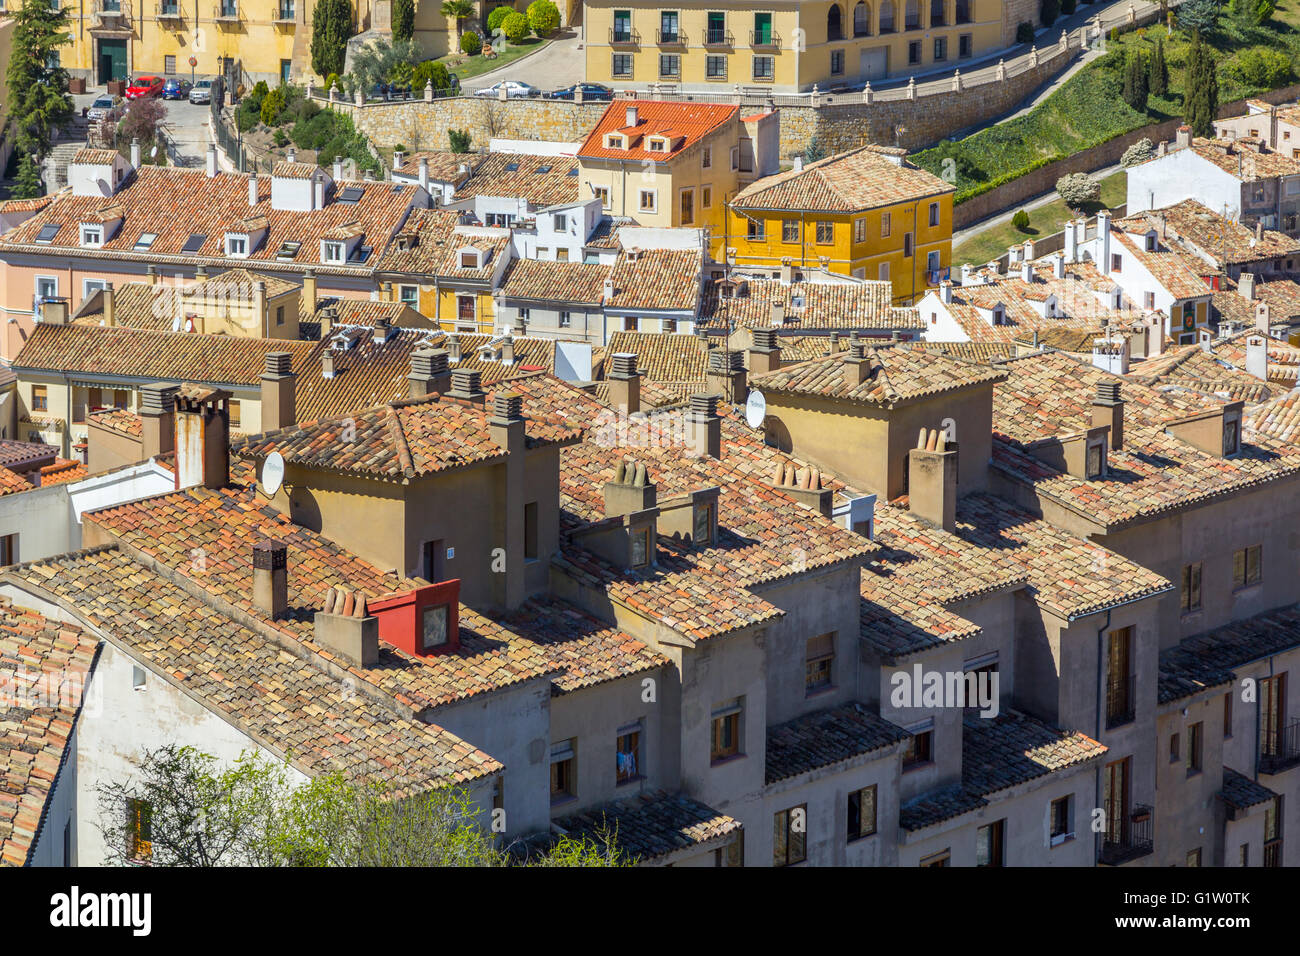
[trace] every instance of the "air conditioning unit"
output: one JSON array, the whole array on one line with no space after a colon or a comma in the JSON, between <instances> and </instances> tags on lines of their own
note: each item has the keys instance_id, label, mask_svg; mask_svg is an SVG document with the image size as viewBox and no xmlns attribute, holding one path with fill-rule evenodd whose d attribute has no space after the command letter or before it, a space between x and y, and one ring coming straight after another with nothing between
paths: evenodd
<instances>
[{"instance_id":1,"label":"air conditioning unit","mask_svg":"<svg viewBox=\"0 0 1300 956\"><path fill-rule=\"evenodd\" d=\"M1074 833L1063 833L1050 836L1050 847L1056 847L1074 838Z\"/></svg>"}]
</instances>

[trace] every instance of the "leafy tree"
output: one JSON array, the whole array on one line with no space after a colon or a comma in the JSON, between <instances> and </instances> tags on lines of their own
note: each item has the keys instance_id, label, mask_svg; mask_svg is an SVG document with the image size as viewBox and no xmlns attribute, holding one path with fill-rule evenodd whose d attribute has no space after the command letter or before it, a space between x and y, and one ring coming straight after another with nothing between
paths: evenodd
<instances>
[{"instance_id":1,"label":"leafy tree","mask_svg":"<svg viewBox=\"0 0 1300 956\"><path fill-rule=\"evenodd\" d=\"M44 194L44 190L39 167L32 154L24 152L19 160L15 182L11 189L13 198L35 198Z\"/></svg>"},{"instance_id":2,"label":"leafy tree","mask_svg":"<svg viewBox=\"0 0 1300 956\"><path fill-rule=\"evenodd\" d=\"M1031 43L1034 38L1034 29L1032 24L1028 22L1020 22L1017 26L1015 39L1017 44Z\"/></svg>"},{"instance_id":3,"label":"leafy tree","mask_svg":"<svg viewBox=\"0 0 1300 956\"><path fill-rule=\"evenodd\" d=\"M1244 86L1271 89L1284 85L1293 78L1294 73L1291 61L1283 52L1267 47L1251 47L1237 53L1225 68Z\"/></svg>"},{"instance_id":4,"label":"leafy tree","mask_svg":"<svg viewBox=\"0 0 1300 956\"><path fill-rule=\"evenodd\" d=\"M128 143L137 138L143 147L154 143L158 137L159 127L166 121L167 111L161 100L157 98L142 98L130 102L123 115L118 126L118 134L121 141Z\"/></svg>"},{"instance_id":5,"label":"leafy tree","mask_svg":"<svg viewBox=\"0 0 1300 956\"><path fill-rule=\"evenodd\" d=\"M1060 0L1040 0L1040 21L1045 26L1049 26L1059 18L1061 9Z\"/></svg>"},{"instance_id":6,"label":"leafy tree","mask_svg":"<svg viewBox=\"0 0 1300 956\"><path fill-rule=\"evenodd\" d=\"M1275 0L1228 0L1227 9L1230 16L1236 23L1248 27L1257 27L1262 25L1270 19L1275 9Z\"/></svg>"},{"instance_id":7,"label":"leafy tree","mask_svg":"<svg viewBox=\"0 0 1300 956\"><path fill-rule=\"evenodd\" d=\"M1186 0L1178 8L1176 16L1179 28L1185 32L1194 35L1198 33L1207 34L1213 30L1217 24L1221 9L1218 0Z\"/></svg>"},{"instance_id":8,"label":"leafy tree","mask_svg":"<svg viewBox=\"0 0 1300 956\"><path fill-rule=\"evenodd\" d=\"M472 140L470 132L466 130L456 129L448 129L449 149L454 153L467 153L471 151L472 145Z\"/></svg>"},{"instance_id":9,"label":"leafy tree","mask_svg":"<svg viewBox=\"0 0 1300 956\"><path fill-rule=\"evenodd\" d=\"M352 69L344 78L344 84L350 96L358 90L369 91L378 84L393 82L410 82L415 70L409 65L418 60L420 54L418 46L411 40L395 40L391 43L381 38L368 43L355 53L352 63Z\"/></svg>"},{"instance_id":10,"label":"leafy tree","mask_svg":"<svg viewBox=\"0 0 1300 956\"><path fill-rule=\"evenodd\" d=\"M442 0L440 11L445 18L455 19L457 34L461 32L463 21L473 16L475 11L471 0Z\"/></svg>"},{"instance_id":11,"label":"leafy tree","mask_svg":"<svg viewBox=\"0 0 1300 956\"><path fill-rule=\"evenodd\" d=\"M261 122L269 127L277 124L287 105L287 97L282 87L269 92L262 100L259 113Z\"/></svg>"},{"instance_id":12,"label":"leafy tree","mask_svg":"<svg viewBox=\"0 0 1300 956\"><path fill-rule=\"evenodd\" d=\"M1129 55L1127 61L1122 96L1126 103L1135 110L1145 112L1148 96L1148 82L1147 69L1141 51L1132 51Z\"/></svg>"},{"instance_id":13,"label":"leafy tree","mask_svg":"<svg viewBox=\"0 0 1300 956\"><path fill-rule=\"evenodd\" d=\"M511 43L519 44L529 35L529 22L525 15L513 11L504 18L501 24L501 30Z\"/></svg>"},{"instance_id":14,"label":"leafy tree","mask_svg":"<svg viewBox=\"0 0 1300 956\"><path fill-rule=\"evenodd\" d=\"M1126 169L1144 162L1154 154L1154 146L1151 140L1147 138L1142 138L1127 148L1121 158L1120 166Z\"/></svg>"},{"instance_id":15,"label":"leafy tree","mask_svg":"<svg viewBox=\"0 0 1300 956\"><path fill-rule=\"evenodd\" d=\"M1030 218L1027 210L1021 209L1014 214L1011 221L1012 226L1018 231L1024 233L1028 231L1030 224Z\"/></svg>"},{"instance_id":16,"label":"leafy tree","mask_svg":"<svg viewBox=\"0 0 1300 956\"><path fill-rule=\"evenodd\" d=\"M1168 92L1168 70L1163 43L1163 38L1158 38L1149 65L1148 87L1150 95L1156 97L1165 97Z\"/></svg>"},{"instance_id":17,"label":"leafy tree","mask_svg":"<svg viewBox=\"0 0 1300 956\"><path fill-rule=\"evenodd\" d=\"M1058 179L1055 190L1071 209L1077 210L1089 203L1097 201L1100 195L1100 184L1083 173L1072 173Z\"/></svg>"},{"instance_id":18,"label":"leafy tree","mask_svg":"<svg viewBox=\"0 0 1300 956\"><path fill-rule=\"evenodd\" d=\"M466 56L472 56L481 52L482 48L482 41L478 34L471 31L461 36L459 44L460 49Z\"/></svg>"},{"instance_id":19,"label":"leafy tree","mask_svg":"<svg viewBox=\"0 0 1300 956\"><path fill-rule=\"evenodd\" d=\"M414 95L421 95L427 84L432 83L434 91L442 91L451 87L450 74L443 62L433 60L427 60L418 64L413 70L411 76L411 84Z\"/></svg>"},{"instance_id":20,"label":"leafy tree","mask_svg":"<svg viewBox=\"0 0 1300 956\"><path fill-rule=\"evenodd\" d=\"M549 0L534 0L527 8L527 16L528 22L534 33L540 37L546 37L553 33L560 27L560 17L557 5Z\"/></svg>"},{"instance_id":21,"label":"leafy tree","mask_svg":"<svg viewBox=\"0 0 1300 956\"><path fill-rule=\"evenodd\" d=\"M1213 136L1213 121L1217 114L1218 96L1217 64L1214 57L1202 41L1199 33L1194 33L1189 47L1184 88L1184 121L1192 130L1195 136Z\"/></svg>"},{"instance_id":22,"label":"leafy tree","mask_svg":"<svg viewBox=\"0 0 1300 956\"><path fill-rule=\"evenodd\" d=\"M391 16L392 24L392 35L395 40L409 40L413 39L415 10L414 0L393 0Z\"/></svg>"},{"instance_id":23,"label":"leafy tree","mask_svg":"<svg viewBox=\"0 0 1300 956\"><path fill-rule=\"evenodd\" d=\"M350 0L317 0L313 15L313 26L311 44L311 68L317 74L323 76L342 73L345 62L347 41L352 31L352 17Z\"/></svg>"},{"instance_id":24,"label":"leafy tree","mask_svg":"<svg viewBox=\"0 0 1300 956\"><path fill-rule=\"evenodd\" d=\"M495 35L496 31L502 27L502 21L510 14L516 12L512 6L506 5L502 5L495 8L489 13L486 26L489 33Z\"/></svg>"},{"instance_id":25,"label":"leafy tree","mask_svg":"<svg viewBox=\"0 0 1300 956\"><path fill-rule=\"evenodd\" d=\"M49 4L32 1L22 5L8 15L16 21L10 46L11 54L6 73L9 112L15 148L22 154L35 154L38 162L49 150L54 131L70 121L73 114L73 104L68 93L68 74L62 67L50 65L58 54L59 48L71 40L68 28L68 8L61 4L56 11Z\"/></svg>"}]
</instances>

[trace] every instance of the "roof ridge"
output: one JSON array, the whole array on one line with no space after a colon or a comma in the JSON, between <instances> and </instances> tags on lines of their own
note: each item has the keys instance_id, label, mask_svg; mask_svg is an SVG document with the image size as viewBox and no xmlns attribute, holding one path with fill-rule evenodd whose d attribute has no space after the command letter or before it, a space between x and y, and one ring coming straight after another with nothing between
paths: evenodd
<instances>
[{"instance_id":1,"label":"roof ridge","mask_svg":"<svg viewBox=\"0 0 1300 956\"><path fill-rule=\"evenodd\" d=\"M415 469L410 449L406 439L398 411L399 406L395 403L390 403L388 407L387 424L395 445L398 456L399 464L404 475L409 478L415 477Z\"/></svg>"}]
</instances>

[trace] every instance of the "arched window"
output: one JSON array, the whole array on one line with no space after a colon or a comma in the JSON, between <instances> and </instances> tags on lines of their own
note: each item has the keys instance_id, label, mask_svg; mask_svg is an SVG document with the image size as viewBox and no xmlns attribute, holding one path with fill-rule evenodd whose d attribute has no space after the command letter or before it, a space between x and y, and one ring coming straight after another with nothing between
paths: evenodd
<instances>
[{"instance_id":1,"label":"arched window","mask_svg":"<svg viewBox=\"0 0 1300 956\"><path fill-rule=\"evenodd\" d=\"M905 29L908 30L920 29L919 0L906 0L905 15Z\"/></svg>"},{"instance_id":2,"label":"arched window","mask_svg":"<svg viewBox=\"0 0 1300 956\"><path fill-rule=\"evenodd\" d=\"M939 26L946 25L946 0L931 0L930 5L930 26Z\"/></svg>"},{"instance_id":3,"label":"arched window","mask_svg":"<svg viewBox=\"0 0 1300 956\"><path fill-rule=\"evenodd\" d=\"M838 5L832 5L828 13L828 17L827 32L829 41L843 40L843 33L842 16L841 11Z\"/></svg>"},{"instance_id":4,"label":"arched window","mask_svg":"<svg viewBox=\"0 0 1300 956\"><path fill-rule=\"evenodd\" d=\"M854 9L853 18L853 34L855 37L870 36L870 10L866 3L859 0Z\"/></svg>"},{"instance_id":5,"label":"arched window","mask_svg":"<svg viewBox=\"0 0 1300 956\"><path fill-rule=\"evenodd\" d=\"M878 31L883 34L895 32L894 15L894 7L893 0L882 0L880 8Z\"/></svg>"}]
</instances>

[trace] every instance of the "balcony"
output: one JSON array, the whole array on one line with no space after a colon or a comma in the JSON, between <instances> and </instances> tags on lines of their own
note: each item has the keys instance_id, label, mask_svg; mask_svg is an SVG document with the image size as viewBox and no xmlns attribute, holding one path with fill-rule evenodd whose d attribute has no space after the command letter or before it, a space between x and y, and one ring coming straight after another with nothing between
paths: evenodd
<instances>
[{"instance_id":1,"label":"balcony","mask_svg":"<svg viewBox=\"0 0 1300 956\"><path fill-rule=\"evenodd\" d=\"M640 46L641 39L638 31L629 27L612 27L609 32L609 41L611 46Z\"/></svg>"},{"instance_id":2,"label":"balcony","mask_svg":"<svg viewBox=\"0 0 1300 956\"><path fill-rule=\"evenodd\" d=\"M763 31L758 31L750 30L750 47L770 49L780 49L781 45L781 39L779 35L773 31L769 30Z\"/></svg>"},{"instance_id":3,"label":"balcony","mask_svg":"<svg viewBox=\"0 0 1300 956\"><path fill-rule=\"evenodd\" d=\"M214 20L223 23L233 23L241 20L241 13L237 4L223 2L216 5L214 12Z\"/></svg>"},{"instance_id":4,"label":"balcony","mask_svg":"<svg viewBox=\"0 0 1300 956\"><path fill-rule=\"evenodd\" d=\"M1282 842L1279 838L1271 841L1266 841L1264 845L1264 854L1263 867L1280 867L1282 864Z\"/></svg>"},{"instance_id":5,"label":"balcony","mask_svg":"<svg viewBox=\"0 0 1300 956\"><path fill-rule=\"evenodd\" d=\"M1120 818L1116 829L1104 833L1099 863L1105 865L1117 866L1153 853L1153 810L1149 806L1139 805L1128 815Z\"/></svg>"},{"instance_id":6,"label":"balcony","mask_svg":"<svg viewBox=\"0 0 1300 956\"><path fill-rule=\"evenodd\" d=\"M281 4L276 11L273 22L277 24L288 24L296 22L295 12L295 8L293 4Z\"/></svg>"},{"instance_id":7,"label":"balcony","mask_svg":"<svg viewBox=\"0 0 1300 956\"><path fill-rule=\"evenodd\" d=\"M1106 729L1110 730L1132 722L1135 718L1135 679L1131 676L1112 678L1107 682L1106 701Z\"/></svg>"},{"instance_id":8,"label":"balcony","mask_svg":"<svg viewBox=\"0 0 1300 956\"><path fill-rule=\"evenodd\" d=\"M703 43L704 47L721 48L730 48L734 46L734 36L730 31L716 30L710 29L706 34Z\"/></svg>"},{"instance_id":9,"label":"balcony","mask_svg":"<svg viewBox=\"0 0 1300 956\"><path fill-rule=\"evenodd\" d=\"M1260 773L1277 774L1300 764L1300 720L1297 720L1280 729L1265 731L1261 734Z\"/></svg>"},{"instance_id":10,"label":"balcony","mask_svg":"<svg viewBox=\"0 0 1300 956\"><path fill-rule=\"evenodd\" d=\"M102 25L120 26L125 19L129 19L130 6L123 8L122 0L96 0L94 7L95 14Z\"/></svg>"},{"instance_id":11,"label":"balcony","mask_svg":"<svg viewBox=\"0 0 1300 956\"><path fill-rule=\"evenodd\" d=\"M178 21L183 19L180 4L177 0L161 0L156 5L156 18L159 20L173 20Z\"/></svg>"},{"instance_id":12,"label":"balcony","mask_svg":"<svg viewBox=\"0 0 1300 956\"><path fill-rule=\"evenodd\" d=\"M656 31L656 43L661 46L684 47L689 45L686 34L680 30L672 31L665 31L661 29Z\"/></svg>"}]
</instances>

